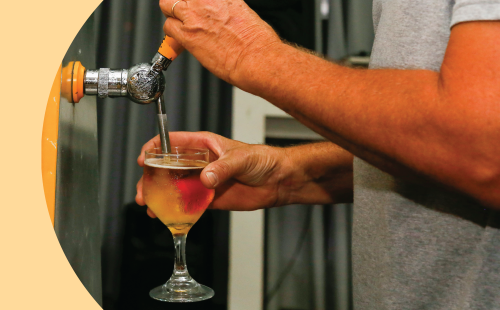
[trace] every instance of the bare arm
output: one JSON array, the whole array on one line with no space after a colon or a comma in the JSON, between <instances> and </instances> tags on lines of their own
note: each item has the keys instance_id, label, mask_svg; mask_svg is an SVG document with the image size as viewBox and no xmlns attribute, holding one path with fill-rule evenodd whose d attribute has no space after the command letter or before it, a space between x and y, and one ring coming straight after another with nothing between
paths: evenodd
<instances>
[{"instance_id":1,"label":"bare arm","mask_svg":"<svg viewBox=\"0 0 500 310\"><path fill-rule=\"evenodd\" d=\"M500 60L500 22L473 22L456 25L453 29L440 74L427 70L358 70L343 67L326 61L285 45L278 45L259 58L250 53L240 64L235 84L270 101L332 141L380 168L394 175L420 179L429 179L473 196L490 207L500 208Z\"/></svg>"},{"instance_id":2,"label":"bare arm","mask_svg":"<svg viewBox=\"0 0 500 310\"><path fill-rule=\"evenodd\" d=\"M460 23L453 28L443 64L440 73L427 70L360 70L343 67L314 56L282 43L269 26L262 21L241 0L188 0L176 6L176 18L168 18L164 29L190 51L206 67L218 76L243 89L266 99L292 115L311 128L355 155L394 175L413 179L437 182L443 186L465 193L494 208L500 208L500 86L500 21ZM160 5L166 15L170 14L171 0L161 0Z\"/></svg>"}]
</instances>

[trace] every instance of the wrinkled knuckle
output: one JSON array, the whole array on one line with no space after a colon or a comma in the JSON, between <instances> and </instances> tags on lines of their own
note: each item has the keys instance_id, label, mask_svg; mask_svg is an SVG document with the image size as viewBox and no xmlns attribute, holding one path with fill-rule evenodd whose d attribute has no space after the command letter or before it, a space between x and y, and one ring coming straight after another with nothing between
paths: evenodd
<instances>
[{"instance_id":1,"label":"wrinkled knuckle","mask_svg":"<svg viewBox=\"0 0 500 310\"><path fill-rule=\"evenodd\" d=\"M183 23L182 27L182 30L190 34L191 37L193 34L194 33L201 31L205 28L202 27L204 26L199 23Z\"/></svg>"},{"instance_id":2,"label":"wrinkled knuckle","mask_svg":"<svg viewBox=\"0 0 500 310\"><path fill-rule=\"evenodd\" d=\"M186 18L190 15L192 11L189 10L187 4L187 2L183 1L182 2L178 4L175 8L175 13L180 15L181 16L185 16Z\"/></svg>"}]
</instances>

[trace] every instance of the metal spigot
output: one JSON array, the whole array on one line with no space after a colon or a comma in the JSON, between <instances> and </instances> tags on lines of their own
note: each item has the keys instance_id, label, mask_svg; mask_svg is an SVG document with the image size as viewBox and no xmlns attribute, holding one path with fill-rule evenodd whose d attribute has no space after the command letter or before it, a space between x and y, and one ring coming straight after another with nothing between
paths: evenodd
<instances>
[{"instance_id":1,"label":"metal spigot","mask_svg":"<svg viewBox=\"0 0 500 310\"><path fill-rule=\"evenodd\" d=\"M141 104L148 104L157 101L161 96L165 89L165 79L161 71L166 70L172 61L161 54L157 53L151 63L143 63L135 65L129 69L117 69L103 68L96 70L86 70L84 77L84 93L87 95L96 95L100 98L113 97L126 97L135 102Z\"/></svg>"},{"instance_id":2,"label":"metal spigot","mask_svg":"<svg viewBox=\"0 0 500 310\"><path fill-rule=\"evenodd\" d=\"M63 93L65 89L68 94L63 94L71 102L76 103L85 95L96 95L100 98L113 97L126 97L135 102L141 104L147 104L155 102L158 118L158 123L163 153L171 153L168 131L167 118L163 94L165 87L165 79L162 73L183 50L183 47L171 38L166 36L159 50L153 58L151 63L143 63L135 65L129 69L117 69L103 68L95 70L86 70L79 62L71 63L63 70Z\"/></svg>"}]
</instances>

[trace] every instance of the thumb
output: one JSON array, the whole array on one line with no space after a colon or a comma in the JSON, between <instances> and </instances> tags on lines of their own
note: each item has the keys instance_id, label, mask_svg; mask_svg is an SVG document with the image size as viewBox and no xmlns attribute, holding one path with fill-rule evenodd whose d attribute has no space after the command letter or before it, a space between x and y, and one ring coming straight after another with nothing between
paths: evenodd
<instances>
[{"instance_id":1,"label":"thumb","mask_svg":"<svg viewBox=\"0 0 500 310\"><path fill-rule=\"evenodd\" d=\"M231 151L225 154L217 160L208 165L203 171L200 177L203 184L209 188L214 188L234 177L246 185L255 186L261 185L277 166L277 158L258 147L252 149L246 148Z\"/></svg>"},{"instance_id":2,"label":"thumb","mask_svg":"<svg viewBox=\"0 0 500 310\"><path fill-rule=\"evenodd\" d=\"M206 167L204 169L200 177L203 184L208 188L214 188L232 178L238 175L245 173L245 166L242 160L233 156L226 156L220 158L216 161L213 162Z\"/></svg>"}]
</instances>

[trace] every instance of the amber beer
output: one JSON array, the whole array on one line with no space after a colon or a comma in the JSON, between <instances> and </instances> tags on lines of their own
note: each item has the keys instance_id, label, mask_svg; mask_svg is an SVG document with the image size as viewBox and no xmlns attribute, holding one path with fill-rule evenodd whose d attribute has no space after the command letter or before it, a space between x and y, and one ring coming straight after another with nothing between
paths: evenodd
<instances>
[{"instance_id":1,"label":"amber beer","mask_svg":"<svg viewBox=\"0 0 500 310\"><path fill-rule=\"evenodd\" d=\"M214 198L214 190L208 189L204 187L200 180L200 174L203 169L208 163L202 161L186 160L182 160L172 161L167 158L149 158L145 160L143 187L143 193L146 204L170 230L175 235L180 235L187 234L190 229L197 221Z\"/></svg>"}]
</instances>

